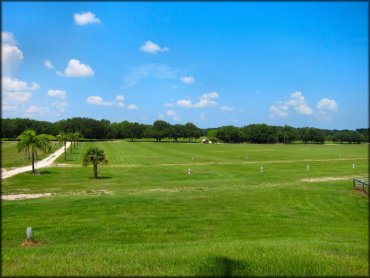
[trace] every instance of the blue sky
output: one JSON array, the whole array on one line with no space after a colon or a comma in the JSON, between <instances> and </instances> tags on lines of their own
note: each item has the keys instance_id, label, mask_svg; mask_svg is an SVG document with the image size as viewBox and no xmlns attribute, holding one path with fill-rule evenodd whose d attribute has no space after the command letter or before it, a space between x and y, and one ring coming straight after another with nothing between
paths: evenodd
<instances>
[{"instance_id":1,"label":"blue sky","mask_svg":"<svg viewBox=\"0 0 370 278\"><path fill-rule=\"evenodd\" d=\"M256 123L275 125L309 126L331 129L352 129L368 127L368 2L362 2L230 2L155 2L55 2L2 2L2 118L26 117L40 120L55 121L72 117L89 117L117 122L125 120L151 124L160 118L173 124L191 122L202 128L229 125L241 126Z\"/></svg>"}]
</instances>

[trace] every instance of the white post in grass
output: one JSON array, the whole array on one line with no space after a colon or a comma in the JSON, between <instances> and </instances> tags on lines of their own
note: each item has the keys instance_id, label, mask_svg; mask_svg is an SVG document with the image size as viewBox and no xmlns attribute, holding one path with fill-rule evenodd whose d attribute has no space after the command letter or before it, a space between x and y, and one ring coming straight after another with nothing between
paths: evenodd
<instances>
[{"instance_id":1,"label":"white post in grass","mask_svg":"<svg viewBox=\"0 0 370 278\"><path fill-rule=\"evenodd\" d=\"M355 169L355 163L352 163L352 168Z\"/></svg>"},{"instance_id":2,"label":"white post in grass","mask_svg":"<svg viewBox=\"0 0 370 278\"><path fill-rule=\"evenodd\" d=\"M310 167L308 164L306 167L306 171L309 171Z\"/></svg>"},{"instance_id":3,"label":"white post in grass","mask_svg":"<svg viewBox=\"0 0 370 278\"><path fill-rule=\"evenodd\" d=\"M27 227L26 231L27 239L28 240L32 240L32 227Z\"/></svg>"},{"instance_id":4,"label":"white post in grass","mask_svg":"<svg viewBox=\"0 0 370 278\"><path fill-rule=\"evenodd\" d=\"M191 169L189 167L188 172L189 176L191 173Z\"/></svg>"},{"instance_id":5,"label":"white post in grass","mask_svg":"<svg viewBox=\"0 0 370 278\"><path fill-rule=\"evenodd\" d=\"M262 174L263 170L263 166L260 167L260 171Z\"/></svg>"}]
</instances>

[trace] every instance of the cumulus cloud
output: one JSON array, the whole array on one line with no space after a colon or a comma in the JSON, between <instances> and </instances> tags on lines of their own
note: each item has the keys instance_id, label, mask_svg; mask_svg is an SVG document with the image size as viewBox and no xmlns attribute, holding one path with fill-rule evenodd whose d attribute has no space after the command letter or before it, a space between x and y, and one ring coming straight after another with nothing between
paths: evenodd
<instances>
[{"instance_id":1,"label":"cumulus cloud","mask_svg":"<svg viewBox=\"0 0 370 278\"><path fill-rule=\"evenodd\" d=\"M229 112L234 111L235 111L235 108L234 107L226 106L222 106L221 105L220 110Z\"/></svg>"},{"instance_id":2,"label":"cumulus cloud","mask_svg":"<svg viewBox=\"0 0 370 278\"><path fill-rule=\"evenodd\" d=\"M89 96L87 99L87 103L89 104L103 106L109 106L113 105L113 102L110 102L104 101L102 97L98 96Z\"/></svg>"},{"instance_id":3,"label":"cumulus cloud","mask_svg":"<svg viewBox=\"0 0 370 278\"><path fill-rule=\"evenodd\" d=\"M2 78L2 87L3 91L14 91L31 90L35 90L39 89L40 85L34 82L33 81L30 85L28 82L22 81L18 79L5 76L5 77Z\"/></svg>"},{"instance_id":4,"label":"cumulus cloud","mask_svg":"<svg viewBox=\"0 0 370 278\"><path fill-rule=\"evenodd\" d=\"M188 99L181 99L176 101L177 106L179 106L185 108L203 108L205 107L218 105L219 104L215 101L219 96L217 92L210 92L205 94L204 94L201 96L199 101L193 104L192 100Z\"/></svg>"},{"instance_id":5,"label":"cumulus cloud","mask_svg":"<svg viewBox=\"0 0 370 278\"><path fill-rule=\"evenodd\" d=\"M145 42L140 48L141 51L151 54L157 54L159 52L166 52L170 50L169 47L161 47L157 44L149 40Z\"/></svg>"},{"instance_id":6,"label":"cumulus cloud","mask_svg":"<svg viewBox=\"0 0 370 278\"><path fill-rule=\"evenodd\" d=\"M181 76L180 79L184 84L193 84L195 83L195 79L191 76Z\"/></svg>"},{"instance_id":7,"label":"cumulus cloud","mask_svg":"<svg viewBox=\"0 0 370 278\"><path fill-rule=\"evenodd\" d=\"M289 100L284 102L280 101L276 102L275 104L270 107L270 112L271 110L273 116L283 117L287 117L289 113L289 107L293 107L296 112L300 114L306 115L310 115L313 113L313 109L308 105L305 99L305 98L300 91L298 91L291 94L291 98Z\"/></svg>"},{"instance_id":8,"label":"cumulus cloud","mask_svg":"<svg viewBox=\"0 0 370 278\"><path fill-rule=\"evenodd\" d=\"M53 69L54 67L50 60L45 60L44 62L44 66L49 69Z\"/></svg>"},{"instance_id":9,"label":"cumulus cloud","mask_svg":"<svg viewBox=\"0 0 370 278\"><path fill-rule=\"evenodd\" d=\"M122 95L117 95L115 98L115 100L119 102L123 102L125 99L126 98Z\"/></svg>"},{"instance_id":10,"label":"cumulus cloud","mask_svg":"<svg viewBox=\"0 0 370 278\"><path fill-rule=\"evenodd\" d=\"M49 112L49 108L47 108L39 106L34 105L31 105L26 109L26 113L29 114L45 115L46 114Z\"/></svg>"},{"instance_id":11,"label":"cumulus cloud","mask_svg":"<svg viewBox=\"0 0 370 278\"><path fill-rule=\"evenodd\" d=\"M23 52L15 45L6 44L2 43L1 48L2 46L2 65L3 75L10 76L18 67L23 60L24 58Z\"/></svg>"},{"instance_id":12,"label":"cumulus cloud","mask_svg":"<svg viewBox=\"0 0 370 278\"><path fill-rule=\"evenodd\" d=\"M138 108L138 106L134 104L129 104L128 106L128 110L137 110Z\"/></svg>"},{"instance_id":13,"label":"cumulus cloud","mask_svg":"<svg viewBox=\"0 0 370 278\"><path fill-rule=\"evenodd\" d=\"M94 70L88 65L81 63L79 60L75 59L71 59L68 63L67 67L65 70L65 76L70 77L89 77L94 75Z\"/></svg>"},{"instance_id":14,"label":"cumulus cloud","mask_svg":"<svg viewBox=\"0 0 370 278\"><path fill-rule=\"evenodd\" d=\"M334 99L322 98L317 104L317 109L321 110L336 111L337 111L337 104L335 100Z\"/></svg>"},{"instance_id":15,"label":"cumulus cloud","mask_svg":"<svg viewBox=\"0 0 370 278\"><path fill-rule=\"evenodd\" d=\"M281 101L279 101L270 107L270 111L274 114L273 115L281 117L286 117L288 116L288 112L289 106L285 103Z\"/></svg>"},{"instance_id":16,"label":"cumulus cloud","mask_svg":"<svg viewBox=\"0 0 370 278\"><path fill-rule=\"evenodd\" d=\"M52 106L59 110L60 112L64 112L69 106L69 104L65 101L61 102L56 102L52 103Z\"/></svg>"},{"instance_id":17,"label":"cumulus cloud","mask_svg":"<svg viewBox=\"0 0 370 278\"><path fill-rule=\"evenodd\" d=\"M91 12L83 12L75 14L74 15L74 20L76 24L82 26L82 25L93 24L100 24L101 22L102 21L98 18L97 18L95 14Z\"/></svg>"},{"instance_id":18,"label":"cumulus cloud","mask_svg":"<svg viewBox=\"0 0 370 278\"><path fill-rule=\"evenodd\" d=\"M163 106L168 107L172 107L175 105L171 102L167 102L163 104L165 105Z\"/></svg>"},{"instance_id":19,"label":"cumulus cloud","mask_svg":"<svg viewBox=\"0 0 370 278\"><path fill-rule=\"evenodd\" d=\"M66 91L60 90L54 90L50 89L52 90L48 90L47 95L50 97L56 97L61 99L65 99L67 95Z\"/></svg>"},{"instance_id":20,"label":"cumulus cloud","mask_svg":"<svg viewBox=\"0 0 370 278\"><path fill-rule=\"evenodd\" d=\"M2 32L2 44L4 44L17 45L18 43L15 38L14 34L12 32L8 32L4 31L6 32Z\"/></svg>"},{"instance_id":21,"label":"cumulus cloud","mask_svg":"<svg viewBox=\"0 0 370 278\"><path fill-rule=\"evenodd\" d=\"M168 66L163 64L150 63L141 66L133 67L131 68L129 73L125 76L124 81L124 88L135 86L138 82L147 78L166 79L173 79L177 78L177 69L174 69Z\"/></svg>"},{"instance_id":22,"label":"cumulus cloud","mask_svg":"<svg viewBox=\"0 0 370 278\"><path fill-rule=\"evenodd\" d=\"M26 102L32 97L32 93L30 92L8 92L5 94L7 102L17 103L21 103Z\"/></svg>"},{"instance_id":23,"label":"cumulus cloud","mask_svg":"<svg viewBox=\"0 0 370 278\"><path fill-rule=\"evenodd\" d=\"M179 121L180 120L180 116L177 112L172 110L168 110L166 114L167 114L167 116L171 118L171 119L175 121Z\"/></svg>"}]
</instances>

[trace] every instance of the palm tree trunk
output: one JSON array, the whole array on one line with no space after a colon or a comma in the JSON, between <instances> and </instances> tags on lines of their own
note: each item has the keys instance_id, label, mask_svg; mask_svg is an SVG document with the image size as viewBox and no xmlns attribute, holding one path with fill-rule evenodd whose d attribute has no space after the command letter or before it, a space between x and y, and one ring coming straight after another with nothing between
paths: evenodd
<instances>
[{"instance_id":1,"label":"palm tree trunk","mask_svg":"<svg viewBox=\"0 0 370 278\"><path fill-rule=\"evenodd\" d=\"M34 164L35 160L34 149L32 146L32 173L35 173L35 168Z\"/></svg>"},{"instance_id":2,"label":"palm tree trunk","mask_svg":"<svg viewBox=\"0 0 370 278\"><path fill-rule=\"evenodd\" d=\"M97 163L95 163L93 164L94 174L94 178L97 179L98 177L98 167Z\"/></svg>"},{"instance_id":3,"label":"palm tree trunk","mask_svg":"<svg viewBox=\"0 0 370 278\"><path fill-rule=\"evenodd\" d=\"M65 161L67 159L66 146L66 141L64 141L64 147Z\"/></svg>"}]
</instances>

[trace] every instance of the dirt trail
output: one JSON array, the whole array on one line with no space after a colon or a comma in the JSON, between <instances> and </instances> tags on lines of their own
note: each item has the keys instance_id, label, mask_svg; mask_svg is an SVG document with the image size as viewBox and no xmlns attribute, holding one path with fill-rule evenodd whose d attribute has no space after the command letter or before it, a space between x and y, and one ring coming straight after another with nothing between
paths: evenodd
<instances>
[{"instance_id":1,"label":"dirt trail","mask_svg":"<svg viewBox=\"0 0 370 278\"><path fill-rule=\"evenodd\" d=\"M64 146L62 146L62 147L49 156L40 161L36 162L35 164L35 168L37 169L49 166L56 160L56 158L63 154L64 150ZM1 179L4 180L15 175L32 170L32 165L28 165L30 166L25 166L6 171L7 170L2 169L1 174ZM67 141L66 147L68 148L69 147L71 143Z\"/></svg>"}]
</instances>

